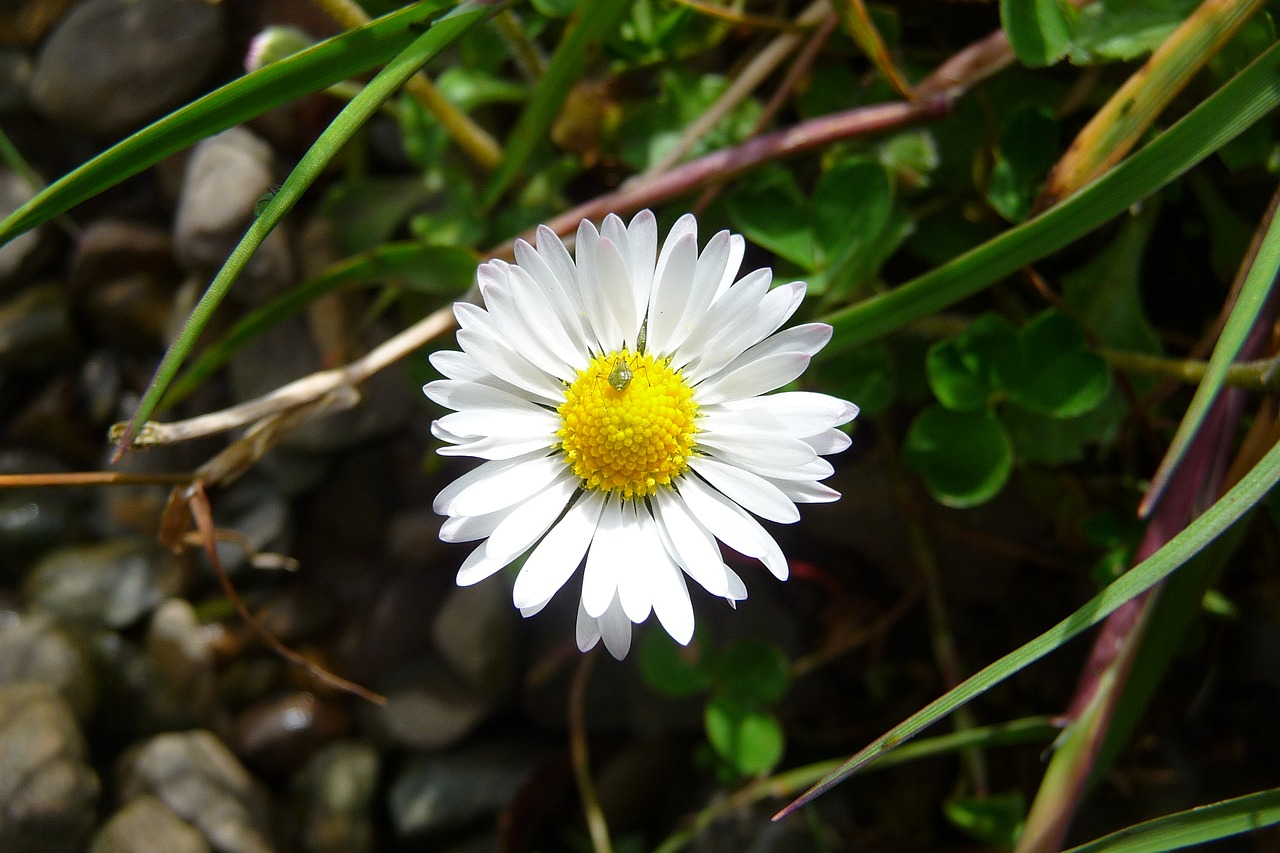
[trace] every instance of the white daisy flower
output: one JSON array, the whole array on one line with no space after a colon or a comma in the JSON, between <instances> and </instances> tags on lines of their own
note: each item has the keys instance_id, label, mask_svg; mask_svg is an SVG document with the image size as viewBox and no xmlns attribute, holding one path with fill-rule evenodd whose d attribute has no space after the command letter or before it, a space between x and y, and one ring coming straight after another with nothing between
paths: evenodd
<instances>
[{"instance_id":1,"label":"white daisy flower","mask_svg":"<svg viewBox=\"0 0 1280 853\"><path fill-rule=\"evenodd\" d=\"M695 624L684 575L732 603L748 595L741 578L723 561L718 541L761 562L782 581L789 570L778 544L754 516L786 524L798 521L797 503L836 501L840 494L819 482L834 471L822 456L840 452L851 442L837 427L855 418L858 407L829 395L805 392L767 393L795 380L832 335L830 326L814 323L777 331L803 301L805 285L798 281L771 289L772 272L759 269L734 282L745 250L743 238L722 230L698 253L695 217L687 214L676 223L659 251L655 217L644 210L627 225L611 214L599 230L584 220L577 231L576 260L550 228L538 229L535 248L520 240L515 247L516 265L493 259L476 273L485 308L457 303L459 351L437 351L430 360L445 378L424 386L427 397L452 411L432 424L432 433L447 444L439 453L487 460L446 487L434 501L435 512L448 516L439 535L447 542L480 541L459 570L457 584L473 585L527 554L514 584L514 603L526 617L541 610L585 561L577 624L577 645L585 652L601 639L616 658L627 655L632 627L653 612L675 641L688 644Z\"/></svg>"}]
</instances>

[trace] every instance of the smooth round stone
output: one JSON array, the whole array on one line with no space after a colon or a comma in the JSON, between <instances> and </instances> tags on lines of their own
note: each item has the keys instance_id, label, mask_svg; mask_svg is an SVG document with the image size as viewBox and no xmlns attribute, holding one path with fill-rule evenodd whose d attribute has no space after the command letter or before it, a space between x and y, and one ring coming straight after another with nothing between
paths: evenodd
<instances>
[{"instance_id":1,"label":"smooth round stone","mask_svg":"<svg viewBox=\"0 0 1280 853\"><path fill-rule=\"evenodd\" d=\"M85 762L86 745L69 707L51 686L34 682L0 686L0 850L18 853L51 853L81 849L95 818L95 807L100 788L98 777Z\"/></svg>"},{"instance_id":2,"label":"smooth round stone","mask_svg":"<svg viewBox=\"0 0 1280 853\"><path fill-rule=\"evenodd\" d=\"M223 56L225 33L221 6L201 0L87 0L64 17L45 41L36 62L29 95L36 109L60 124L97 135L116 136L139 127L143 122L187 101L200 90Z\"/></svg>"},{"instance_id":3,"label":"smooth round stone","mask_svg":"<svg viewBox=\"0 0 1280 853\"><path fill-rule=\"evenodd\" d=\"M304 848L312 853L362 853L375 849L372 808L377 791L380 760L377 750L369 744L352 741L334 742L316 753L295 779L296 818L298 823L297 836Z\"/></svg>"},{"instance_id":4,"label":"smooth round stone","mask_svg":"<svg viewBox=\"0 0 1280 853\"><path fill-rule=\"evenodd\" d=\"M208 853L212 849L195 828L181 819L155 797L145 796L136 799L112 816L96 835L89 849L91 853Z\"/></svg>"},{"instance_id":5,"label":"smooth round stone","mask_svg":"<svg viewBox=\"0 0 1280 853\"><path fill-rule=\"evenodd\" d=\"M125 539L95 545L67 547L50 553L39 562L28 577L26 591L34 606L63 620L98 627L124 628L130 625L155 608L166 597L177 592L180 581L179 572L171 557L146 539Z\"/></svg>"},{"instance_id":6,"label":"smooth round stone","mask_svg":"<svg viewBox=\"0 0 1280 853\"><path fill-rule=\"evenodd\" d=\"M27 266L27 261L35 254L40 242L40 230L32 229L17 236L0 247L0 284L13 279ZM6 218L35 196L36 191L25 179L13 171L5 169L0 171L0 219Z\"/></svg>"},{"instance_id":7,"label":"smooth round stone","mask_svg":"<svg viewBox=\"0 0 1280 853\"><path fill-rule=\"evenodd\" d=\"M46 615L34 615L15 618L11 616L0 625L0 685L39 682L58 692L66 701L78 719L87 719L96 705L98 690L96 677L84 651Z\"/></svg>"}]
</instances>

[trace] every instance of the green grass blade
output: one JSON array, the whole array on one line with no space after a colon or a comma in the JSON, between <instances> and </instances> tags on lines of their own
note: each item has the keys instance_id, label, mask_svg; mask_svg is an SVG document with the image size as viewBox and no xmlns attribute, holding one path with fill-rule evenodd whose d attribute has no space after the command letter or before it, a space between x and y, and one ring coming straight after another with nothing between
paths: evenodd
<instances>
[{"instance_id":1,"label":"green grass blade","mask_svg":"<svg viewBox=\"0 0 1280 853\"><path fill-rule=\"evenodd\" d=\"M462 248L411 243L391 243L336 263L322 274L276 298L242 318L215 344L204 350L169 388L157 408L161 410L171 407L199 387L215 372L224 365L247 343L272 326L301 309L312 300L330 292L393 278L417 281L419 288L447 295L461 295L470 284L479 261L473 254Z\"/></svg>"},{"instance_id":2,"label":"green grass blade","mask_svg":"<svg viewBox=\"0 0 1280 853\"><path fill-rule=\"evenodd\" d=\"M1235 137L1280 104L1280 43L1271 47L1203 103L1137 153L1087 187L1060 204L947 263L903 285L825 317L834 329L833 339L821 355L828 357L901 328L904 324L933 313L974 294L1028 264L1036 262L1083 236L1182 174Z\"/></svg>"},{"instance_id":3,"label":"green grass blade","mask_svg":"<svg viewBox=\"0 0 1280 853\"><path fill-rule=\"evenodd\" d=\"M840 782L863 766L984 692L1055 650L1101 621L1127 601L1147 590L1175 571L1228 529L1280 482L1280 447L1279 443L1235 486L1210 508L1150 557L1109 585L1083 606L1049 630L972 676L910 717L855 755L781 812L780 816L795 810Z\"/></svg>"},{"instance_id":4,"label":"green grass blade","mask_svg":"<svg viewBox=\"0 0 1280 853\"><path fill-rule=\"evenodd\" d=\"M483 203L487 207L495 203L519 175L539 142L547 139L556 115L575 83L581 79L588 59L590 46L610 34L632 4L624 0L582 0L574 21L565 32L532 96L507 140L502 160L486 188Z\"/></svg>"},{"instance_id":5,"label":"green grass blade","mask_svg":"<svg viewBox=\"0 0 1280 853\"><path fill-rule=\"evenodd\" d=\"M1129 827L1093 841L1070 849L1067 853L1158 853L1205 843L1280 823L1280 788L1274 788L1169 815Z\"/></svg>"},{"instance_id":6,"label":"green grass blade","mask_svg":"<svg viewBox=\"0 0 1280 853\"><path fill-rule=\"evenodd\" d=\"M117 458L128 447L137 431L152 413L213 313L256 249L342 147L387 98L427 61L471 27L492 13L493 7L467 2L434 23L386 66L338 115L307 152L254 221L193 310L187 322L166 353L129 426L120 437L115 453Z\"/></svg>"},{"instance_id":7,"label":"green grass blade","mask_svg":"<svg viewBox=\"0 0 1280 853\"><path fill-rule=\"evenodd\" d=\"M61 214L77 204L118 183L191 144L308 93L319 90L381 64L407 47L420 33L429 20L451 5L451 0L425 0L373 21L362 29L345 33L235 80L137 132L61 178L0 223L0 246L19 234Z\"/></svg>"},{"instance_id":8,"label":"green grass blade","mask_svg":"<svg viewBox=\"0 0 1280 853\"><path fill-rule=\"evenodd\" d=\"M1140 515L1146 516L1160 498L1174 469L1182 458L1214 401L1224 385L1228 371L1257 321L1258 315L1267 299L1280 268L1280 220L1273 205L1268 214L1270 221L1254 255L1237 300L1230 313L1207 365L1204 374L1139 507Z\"/></svg>"}]
</instances>

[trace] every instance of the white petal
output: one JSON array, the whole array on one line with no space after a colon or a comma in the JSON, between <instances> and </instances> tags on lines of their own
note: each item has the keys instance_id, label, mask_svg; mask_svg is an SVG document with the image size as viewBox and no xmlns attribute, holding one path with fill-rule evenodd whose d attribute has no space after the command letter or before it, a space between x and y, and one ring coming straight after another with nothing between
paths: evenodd
<instances>
[{"instance_id":1,"label":"white petal","mask_svg":"<svg viewBox=\"0 0 1280 853\"><path fill-rule=\"evenodd\" d=\"M793 523L799 520L799 511L791 501L777 488L760 476L740 468L705 457L693 457L690 461L690 467L717 489L744 508L766 519L780 523Z\"/></svg>"},{"instance_id":2,"label":"white petal","mask_svg":"<svg viewBox=\"0 0 1280 853\"><path fill-rule=\"evenodd\" d=\"M842 452L851 445L852 439L848 434L833 428L812 436L806 436L803 440L812 447L820 455L829 455Z\"/></svg>"},{"instance_id":3,"label":"white petal","mask_svg":"<svg viewBox=\"0 0 1280 853\"><path fill-rule=\"evenodd\" d=\"M623 660L629 652L631 641L631 623L622 608L620 601L616 596L610 606L599 619L599 627L606 647L612 656L618 660Z\"/></svg>"},{"instance_id":4,"label":"white petal","mask_svg":"<svg viewBox=\"0 0 1280 853\"><path fill-rule=\"evenodd\" d=\"M605 497L604 506L587 556L582 585L582 601L589 615L596 617L601 616L617 593L619 575L625 564L634 557L629 551L630 537L626 528L621 499Z\"/></svg>"},{"instance_id":5,"label":"white petal","mask_svg":"<svg viewBox=\"0 0 1280 853\"><path fill-rule=\"evenodd\" d=\"M657 227L656 218L650 210L645 209L640 211L634 216L627 229L630 248L629 260L633 284L635 285L636 307L637 316L643 316L649 303L650 295L653 284L657 250Z\"/></svg>"},{"instance_id":6,"label":"white petal","mask_svg":"<svg viewBox=\"0 0 1280 853\"><path fill-rule=\"evenodd\" d=\"M565 470L564 462L557 454L538 459L523 462L508 469L496 472L469 485L454 496L440 512L450 515L478 515L496 511L513 505L530 497L543 489ZM502 463L484 463L490 465Z\"/></svg>"},{"instance_id":7,"label":"white petal","mask_svg":"<svg viewBox=\"0 0 1280 853\"><path fill-rule=\"evenodd\" d=\"M565 332L581 352L586 353L589 349L589 334L584 325L585 313L577 289L575 277L571 270L567 280L554 271L543 254L522 240L517 240L515 244L515 254L518 266L534 280L542 291L548 302L557 312ZM563 247L557 238L556 243Z\"/></svg>"},{"instance_id":8,"label":"white petal","mask_svg":"<svg viewBox=\"0 0 1280 853\"><path fill-rule=\"evenodd\" d=\"M497 559L489 556L484 542L471 552L461 566L456 577L456 584L463 587L473 585L487 579L510 563L515 557L504 560Z\"/></svg>"},{"instance_id":9,"label":"white petal","mask_svg":"<svg viewBox=\"0 0 1280 853\"><path fill-rule=\"evenodd\" d=\"M734 234L730 236L730 253L723 277L719 283L713 296L712 301L718 300L728 289L733 283L741 266L742 261L745 255L745 240L742 235Z\"/></svg>"},{"instance_id":10,"label":"white petal","mask_svg":"<svg viewBox=\"0 0 1280 853\"><path fill-rule=\"evenodd\" d=\"M511 268L510 274L513 284L511 290L526 325L536 331L538 337L551 353L570 367L578 368L586 364L588 349L579 318L568 313L571 309L561 293L546 294L527 270L516 266ZM558 304L553 304L551 300L559 296Z\"/></svg>"},{"instance_id":11,"label":"white petal","mask_svg":"<svg viewBox=\"0 0 1280 853\"><path fill-rule=\"evenodd\" d=\"M777 330L802 303L804 292L804 283L795 282L773 289L763 296L755 307L736 316L727 316L720 320L725 330L722 336L712 341L698 356L697 361L686 370L687 380L696 385L721 370L746 350ZM730 290L725 302L731 297L740 284Z\"/></svg>"},{"instance_id":12,"label":"white petal","mask_svg":"<svg viewBox=\"0 0 1280 853\"><path fill-rule=\"evenodd\" d=\"M849 422L858 414L858 408L852 404L829 395L810 392L784 392L775 394L727 402L705 412L709 425L712 421L726 429L738 430L747 428L803 436L815 436L830 428Z\"/></svg>"},{"instance_id":13,"label":"white petal","mask_svg":"<svg viewBox=\"0 0 1280 853\"><path fill-rule=\"evenodd\" d=\"M461 516L448 518L441 525L439 537L443 542L458 543L487 538L497 526L511 511L510 508L500 511L479 516Z\"/></svg>"},{"instance_id":14,"label":"white petal","mask_svg":"<svg viewBox=\"0 0 1280 853\"><path fill-rule=\"evenodd\" d=\"M655 566L656 578L660 583L659 588L654 594L653 607L654 612L670 636L682 645L688 645L693 636L695 624L691 601L682 574L667 558L661 566Z\"/></svg>"},{"instance_id":15,"label":"white petal","mask_svg":"<svg viewBox=\"0 0 1280 853\"><path fill-rule=\"evenodd\" d=\"M472 410L498 412L503 414L516 413L552 414L548 409L537 405L525 398L509 392L479 383L449 379L431 381L422 387L424 394L434 402L444 407L459 411Z\"/></svg>"},{"instance_id":16,"label":"white petal","mask_svg":"<svg viewBox=\"0 0 1280 853\"><path fill-rule=\"evenodd\" d=\"M518 506L496 527L486 543L486 553L494 558L511 560L523 553L539 539L561 515L569 501L577 493L577 477L567 469L545 489Z\"/></svg>"},{"instance_id":17,"label":"white petal","mask_svg":"<svg viewBox=\"0 0 1280 853\"><path fill-rule=\"evenodd\" d=\"M728 570L710 533L691 516L682 498L676 493L660 489L654 497L658 520L672 548L684 570L709 592L719 597L728 596Z\"/></svg>"},{"instance_id":18,"label":"white petal","mask_svg":"<svg viewBox=\"0 0 1280 853\"><path fill-rule=\"evenodd\" d=\"M576 356L571 361L556 355L544 339L541 327L533 324L536 319L529 316L529 309L513 291L519 284L518 280L504 285L481 286L481 293L488 311L493 320L493 335L510 349L546 373L564 380L572 379L576 374L578 366Z\"/></svg>"},{"instance_id":19,"label":"white petal","mask_svg":"<svg viewBox=\"0 0 1280 853\"><path fill-rule=\"evenodd\" d=\"M696 249L697 233L697 225L696 218L688 213L681 216L672 227L663 243L655 266L654 279L655 283L662 277L665 266L676 243L688 236L692 237Z\"/></svg>"},{"instance_id":20,"label":"white petal","mask_svg":"<svg viewBox=\"0 0 1280 853\"><path fill-rule=\"evenodd\" d=\"M717 374L698 386L696 399L700 405L707 405L757 396L776 389L798 378L811 362L811 356L803 353L779 353L762 358L735 370Z\"/></svg>"},{"instance_id":21,"label":"white petal","mask_svg":"<svg viewBox=\"0 0 1280 853\"><path fill-rule=\"evenodd\" d=\"M671 340L685 318L685 310L696 267L697 257L696 241L694 235L687 234L673 243L669 238L664 250L666 256L660 265L651 295L648 313L647 351L663 357L672 351Z\"/></svg>"},{"instance_id":22,"label":"white petal","mask_svg":"<svg viewBox=\"0 0 1280 853\"><path fill-rule=\"evenodd\" d=\"M576 642L580 652L584 653L595 647L601 637L601 628L598 620L588 615L580 600L576 622Z\"/></svg>"},{"instance_id":23,"label":"white petal","mask_svg":"<svg viewBox=\"0 0 1280 853\"><path fill-rule=\"evenodd\" d=\"M610 339L600 341L604 345L621 346L624 341L631 347L635 346L641 320L637 315L629 269L619 246L607 237L602 237L598 242L596 254L596 270L600 291L604 299L604 307L612 318Z\"/></svg>"},{"instance_id":24,"label":"white petal","mask_svg":"<svg viewBox=\"0 0 1280 853\"><path fill-rule=\"evenodd\" d=\"M789 476L794 474L795 470L815 459L817 454L812 447L800 440L761 432L733 433L708 430L698 433L697 446L714 458L735 466L766 476Z\"/></svg>"},{"instance_id":25,"label":"white petal","mask_svg":"<svg viewBox=\"0 0 1280 853\"><path fill-rule=\"evenodd\" d=\"M503 476L507 472L528 462L534 461L546 456L546 450L511 459L484 463L460 476L442 489L433 502L433 510L439 515L455 515L459 513L449 512L449 507L461 492L482 481L495 477Z\"/></svg>"},{"instance_id":26,"label":"white petal","mask_svg":"<svg viewBox=\"0 0 1280 853\"><path fill-rule=\"evenodd\" d=\"M459 344L481 367L507 384L519 389L533 399L556 405L564 401L564 387L560 380L544 371L519 354L511 350L490 332L472 328L459 330L456 336Z\"/></svg>"},{"instance_id":27,"label":"white petal","mask_svg":"<svg viewBox=\"0 0 1280 853\"><path fill-rule=\"evenodd\" d=\"M714 367L728 363L750 344L738 342L750 332L745 328L748 319L759 314L761 301L768 295L772 274L768 269L762 269L749 274L732 287L700 317L689 316L696 322L686 341L672 354L673 367L697 366L706 363Z\"/></svg>"},{"instance_id":28,"label":"white petal","mask_svg":"<svg viewBox=\"0 0 1280 853\"><path fill-rule=\"evenodd\" d=\"M789 570L786 560L776 542L760 524L741 507L695 477L683 477L679 483L679 491L694 517L722 542L742 554L760 559L779 580L785 580Z\"/></svg>"},{"instance_id":29,"label":"white petal","mask_svg":"<svg viewBox=\"0 0 1280 853\"><path fill-rule=\"evenodd\" d=\"M619 599L630 621L634 623L643 622L652 610L654 579L654 565L651 557L645 552L646 532L641 526L647 523L651 529L654 523L646 508L633 500L623 502L623 530L625 534L624 550L620 556L623 561L617 570L617 583Z\"/></svg>"},{"instance_id":30,"label":"white petal","mask_svg":"<svg viewBox=\"0 0 1280 853\"><path fill-rule=\"evenodd\" d=\"M536 435L529 437L518 438L503 436L490 436L474 438L457 436L445 429L436 421L431 424L431 431L434 436L453 445L436 448L438 454L447 457L467 456L490 460L505 460L528 454L534 451L547 449L551 444L546 436Z\"/></svg>"},{"instance_id":31,"label":"white petal","mask_svg":"<svg viewBox=\"0 0 1280 853\"><path fill-rule=\"evenodd\" d=\"M608 352L620 345L621 332L617 329L612 312L608 310L605 296L602 291L597 263L597 249L600 238L595 226L589 220L583 220L577 231L575 250L578 289L583 301L588 326L601 352Z\"/></svg>"},{"instance_id":32,"label":"white petal","mask_svg":"<svg viewBox=\"0 0 1280 853\"><path fill-rule=\"evenodd\" d=\"M714 235L698 258L689 289L687 303L683 308L680 319L667 346L667 351L673 351L687 340L700 320L704 317L716 294L719 281L723 278L730 259L732 241L728 231L722 231Z\"/></svg>"},{"instance_id":33,"label":"white petal","mask_svg":"<svg viewBox=\"0 0 1280 853\"><path fill-rule=\"evenodd\" d=\"M825 503L837 501L841 496L839 492L821 483L809 480L802 481L788 480L771 480L788 498L797 503Z\"/></svg>"},{"instance_id":34,"label":"white petal","mask_svg":"<svg viewBox=\"0 0 1280 853\"><path fill-rule=\"evenodd\" d=\"M513 590L513 602L519 608L530 607L549 600L576 570L592 541L604 502L600 492L587 493L572 505L569 510L533 550L518 575Z\"/></svg>"},{"instance_id":35,"label":"white petal","mask_svg":"<svg viewBox=\"0 0 1280 853\"><path fill-rule=\"evenodd\" d=\"M578 284L575 262L559 237L544 225L539 225L536 234L536 245L538 253L547 264L563 287L570 301L580 312L584 310L582 298Z\"/></svg>"},{"instance_id":36,"label":"white petal","mask_svg":"<svg viewBox=\"0 0 1280 853\"><path fill-rule=\"evenodd\" d=\"M537 411L524 411L513 409L475 409L447 414L436 421L441 428L454 435L480 437L488 435L501 438L522 439L543 438L542 445L549 448L555 443L554 437L560 423L557 414L545 410Z\"/></svg>"}]
</instances>

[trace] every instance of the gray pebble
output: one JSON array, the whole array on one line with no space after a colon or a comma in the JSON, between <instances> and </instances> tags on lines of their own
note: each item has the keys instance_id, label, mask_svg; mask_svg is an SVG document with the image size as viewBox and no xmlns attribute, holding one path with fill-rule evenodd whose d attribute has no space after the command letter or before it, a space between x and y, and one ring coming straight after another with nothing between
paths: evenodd
<instances>
[{"instance_id":1,"label":"gray pebble","mask_svg":"<svg viewBox=\"0 0 1280 853\"><path fill-rule=\"evenodd\" d=\"M0 627L0 685L27 682L40 682L55 690L67 701L78 719L87 719L95 706L97 694L96 679L84 651L46 615L10 616Z\"/></svg>"},{"instance_id":2,"label":"gray pebble","mask_svg":"<svg viewBox=\"0 0 1280 853\"><path fill-rule=\"evenodd\" d=\"M86 745L67 703L48 685L30 682L0 686L0 848L8 853L52 853L80 849L94 821L95 804L99 793L99 779L85 763Z\"/></svg>"},{"instance_id":3,"label":"gray pebble","mask_svg":"<svg viewBox=\"0 0 1280 853\"><path fill-rule=\"evenodd\" d=\"M378 781L379 755L374 747L360 742L344 741L331 744L315 754L297 777L295 783L299 825L297 837L302 849L311 853L363 853L374 849L372 810Z\"/></svg>"},{"instance_id":4,"label":"gray pebble","mask_svg":"<svg viewBox=\"0 0 1280 853\"><path fill-rule=\"evenodd\" d=\"M460 827L486 815L492 815L506 806L535 769L538 756L528 748L506 743L492 743L441 756L418 756L410 760L392 785L389 796L390 815L397 835L403 838Z\"/></svg>"},{"instance_id":5,"label":"gray pebble","mask_svg":"<svg viewBox=\"0 0 1280 853\"><path fill-rule=\"evenodd\" d=\"M134 800L111 817L95 836L89 853L209 853L210 847L195 828L181 819L161 801L152 796L143 796Z\"/></svg>"},{"instance_id":6,"label":"gray pebble","mask_svg":"<svg viewBox=\"0 0 1280 853\"><path fill-rule=\"evenodd\" d=\"M213 849L221 853L268 853L273 849L268 839L268 794L216 736L205 730L160 734L131 749L120 761L120 786L122 798L127 801L143 795L151 795L160 800L180 818L195 826Z\"/></svg>"},{"instance_id":7,"label":"gray pebble","mask_svg":"<svg viewBox=\"0 0 1280 853\"><path fill-rule=\"evenodd\" d=\"M0 247L0 285L17 277L25 268L29 259L35 254L40 242L40 229L33 229L17 236ZM0 219L6 218L35 196L36 192L26 179L11 170L0 170Z\"/></svg>"},{"instance_id":8,"label":"gray pebble","mask_svg":"<svg viewBox=\"0 0 1280 853\"><path fill-rule=\"evenodd\" d=\"M37 59L31 86L31 99L37 109L56 122L94 134L113 136L135 129L145 121L183 103L197 93L219 62L224 50L223 12L219 5L197 0L87 0L64 17L46 40Z\"/></svg>"},{"instance_id":9,"label":"gray pebble","mask_svg":"<svg viewBox=\"0 0 1280 853\"><path fill-rule=\"evenodd\" d=\"M99 544L63 548L50 553L37 564L28 577L25 590L33 606L66 621L97 627L123 628L128 626L152 610L167 596L177 591L180 578L172 557L149 540L139 538L118 540Z\"/></svg>"}]
</instances>

